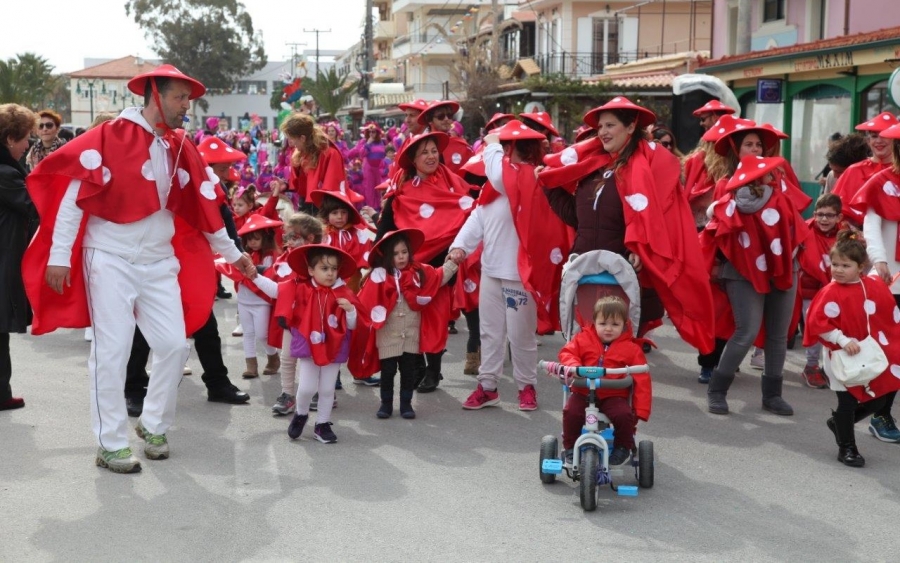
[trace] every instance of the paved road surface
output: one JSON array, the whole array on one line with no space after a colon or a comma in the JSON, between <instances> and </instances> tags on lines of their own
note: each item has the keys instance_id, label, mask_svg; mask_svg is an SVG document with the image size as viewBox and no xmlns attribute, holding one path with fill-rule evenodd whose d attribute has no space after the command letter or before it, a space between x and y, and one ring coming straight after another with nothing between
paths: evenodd
<instances>
[{"instance_id":1,"label":"paved road surface","mask_svg":"<svg viewBox=\"0 0 900 563\"><path fill-rule=\"evenodd\" d=\"M417 420L375 419L378 389L347 385L334 418L339 444L325 446L307 437L293 443L286 435L287 418L272 418L269 408L281 390L278 376L243 382L241 340L225 335L233 325L235 303L231 300L216 304L228 363L238 385L253 396L248 406L207 403L196 356L188 362L196 372L180 385L177 422L169 434L173 455L168 461L144 461L142 474L120 476L93 466L95 446L90 432L86 364L88 348L81 331L61 331L41 338L13 335L14 391L27 399L26 409L0 413L0 509L3 515L0 561L351 561L545 561L565 559L604 561L897 561L900 557L897 525L900 445L877 443L860 424L856 433L867 467L848 469L835 461L836 447L823 422L836 400L831 392L803 388L798 376L803 360L799 351L790 352L785 396L796 409L795 417L781 418L760 410L759 374L745 364L729 395L733 415L721 418L705 412L705 387L696 383L696 355L666 326L656 332L660 349L650 355L654 381L653 418L639 429L657 448L656 487L630 499L605 492L595 513L582 512L575 487L567 478L547 487L538 480L538 448L541 436L560 431L561 389L547 376L538 380L539 411L519 413L509 370L500 388L502 407L466 412L459 406L475 385L474 378L461 375L466 327L451 338L440 391L416 397ZM540 356L552 360L563 340L559 336L543 338Z\"/></svg>"}]
</instances>

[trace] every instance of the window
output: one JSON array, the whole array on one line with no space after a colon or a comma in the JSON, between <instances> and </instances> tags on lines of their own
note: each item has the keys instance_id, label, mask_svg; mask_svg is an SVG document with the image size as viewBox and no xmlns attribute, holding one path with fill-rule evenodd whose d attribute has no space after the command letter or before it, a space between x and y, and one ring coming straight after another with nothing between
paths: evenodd
<instances>
[{"instance_id":1,"label":"window","mask_svg":"<svg viewBox=\"0 0 900 563\"><path fill-rule=\"evenodd\" d=\"M794 96L791 102L793 118L791 137L791 164L802 183L814 182L816 176L825 162L824 158L828 148L828 138L836 131L846 132L848 115L850 115L851 103L850 93L840 88L829 85L820 85L808 89Z\"/></svg>"},{"instance_id":2,"label":"window","mask_svg":"<svg viewBox=\"0 0 900 563\"><path fill-rule=\"evenodd\" d=\"M861 110L862 115L860 116L859 121L864 121L872 118L884 111L888 111L892 113L897 114L900 110L892 101L887 88L887 81L882 81L873 85L866 91Z\"/></svg>"},{"instance_id":3,"label":"window","mask_svg":"<svg viewBox=\"0 0 900 563\"><path fill-rule=\"evenodd\" d=\"M764 0L763 13L763 21L768 22L785 19L785 0Z\"/></svg>"},{"instance_id":4,"label":"window","mask_svg":"<svg viewBox=\"0 0 900 563\"><path fill-rule=\"evenodd\" d=\"M241 94L258 95L256 94L265 95L268 91L266 81L238 81L236 85L236 93Z\"/></svg>"}]
</instances>

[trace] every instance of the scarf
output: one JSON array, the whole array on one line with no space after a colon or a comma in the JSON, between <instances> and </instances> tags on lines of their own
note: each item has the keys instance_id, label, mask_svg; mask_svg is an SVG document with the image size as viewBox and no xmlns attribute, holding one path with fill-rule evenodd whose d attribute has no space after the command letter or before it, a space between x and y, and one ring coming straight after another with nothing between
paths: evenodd
<instances>
[{"instance_id":1,"label":"scarf","mask_svg":"<svg viewBox=\"0 0 900 563\"><path fill-rule=\"evenodd\" d=\"M50 148L44 147L43 143L39 140L31 147L26 157L26 165L29 170L33 170L43 159L64 145L65 145L66 141L58 137L53 139Z\"/></svg>"}]
</instances>

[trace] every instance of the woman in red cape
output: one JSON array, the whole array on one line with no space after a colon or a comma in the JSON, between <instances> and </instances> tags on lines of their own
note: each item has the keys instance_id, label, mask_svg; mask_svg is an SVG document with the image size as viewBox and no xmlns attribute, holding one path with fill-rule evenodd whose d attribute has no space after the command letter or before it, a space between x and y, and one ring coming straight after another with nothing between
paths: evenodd
<instances>
[{"instance_id":1,"label":"woman in red cape","mask_svg":"<svg viewBox=\"0 0 900 563\"><path fill-rule=\"evenodd\" d=\"M701 242L710 273L717 257L724 258L718 276L722 282L734 315L735 329L709 382L708 397L709 411L715 414L729 414L725 398L737 370L750 348L764 321L766 330L765 351L766 368L761 380L763 408L778 415L793 415L793 410L782 397L782 374L786 353L788 329L793 315L796 291L795 251L810 234L789 196L773 183L772 172L783 165L783 158L743 157L725 188L725 194L713 205L713 217L701 235Z\"/></svg>"},{"instance_id":2,"label":"woman in red cape","mask_svg":"<svg viewBox=\"0 0 900 563\"><path fill-rule=\"evenodd\" d=\"M387 232L408 228L420 229L425 235L425 242L417 251L417 260L435 267L442 266L450 245L474 207L477 188L467 183L451 171L442 163L441 156L449 141L449 136L440 132L429 132L412 137L397 157L397 170L386 193L376 236L378 242ZM426 353L426 375L418 389L420 393L434 391L442 378L440 370L442 353ZM436 298L447 305L433 303L434 307L452 307L452 288L449 284L440 290Z\"/></svg>"},{"instance_id":3,"label":"woman in red cape","mask_svg":"<svg viewBox=\"0 0 900 563\"><path fill-rule=\"evenodd\" d=\"M637 268L642 285L641 334L661 323L664 307L679 333L688 343L704 352L713 350L713 309L709 284L697 243L696 230L680 184L680 163L672 153L646 140L644 129L657 120L653 113L620 96L585 115L585 124L598 130L599 135L544 158L547 167L538 175L553 211L577 231L571 253L581 253L597 249L609 250L627 257Z\"/></svg>"}]
</instances>

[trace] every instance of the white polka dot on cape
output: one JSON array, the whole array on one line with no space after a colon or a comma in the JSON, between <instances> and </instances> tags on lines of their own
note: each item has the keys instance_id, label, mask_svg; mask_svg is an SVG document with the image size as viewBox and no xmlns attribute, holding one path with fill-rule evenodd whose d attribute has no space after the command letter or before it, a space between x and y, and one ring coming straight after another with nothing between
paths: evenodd
<instances>
[{"instance_id":1,"label":"white polka dot on cape","mask_svg":"<svg viewBox=\"0 0 900 563\"><path fill-rule=\"evenodd\" d=\"M205 181L201 183L200 192L202 196L209 200L216 200L215 184L210 181Z\"/></svg>"},{"instance_id":2,"label":"white polka dot on cape","mask_svg":"<svg viewBox=\"0 0 900 563\"><path fill-rule=\"evenodd\" d=\"M762 220L767 226L771 227L778 223L780 219L780 214L776 209L772 208L768 208L763 210L760 216Z\"/></svg>"},{"instance_id":3,"label":"white polka dot on cape","mask_svg":"<svg viewBox=\"0 0 900 563\"><path fill-rule=\"evenodd\" d=\"M142 164L141 169L141 173L144 178L149 181L155 181L153 173L152 162L148 159Z\"/></svg>"},{"instance_id":4,"label":"white polka dot on cape","mask_svg":"<svg viewBox=\"0 0 900 563\"><path fill-rule=\"evenodd\" d=\"M427 219L431 217L435 211L434 207L427 203L423 203L419 209L419 214L422 218Z\"/></svg>"},{"instance_id":5,"label":"white polka dot on cape","mask_svg":"<svg viewBox=\"0 0 900 563\"><path fill-rule=\"evenodd\" d=\"M750 238L749 234L745 231L741 231L738 236L738 241L741 247L745 249L749 248L750 244Z\"/></svg>"},{"instance_id":6,"label":"white polka dot on cape","mask_svg":"<svg viewBox=\"0 0 900 563\"><path fill-rule=\"evenodd\" d=\"M883 331L879 331L878 334L878 339L879 343L883 346L888 346L889 342L885 335Z\"/></svg>"},{"instance_id":7,"label":"white polka dot on cape","mask_svg":"<svg viewBox=\"0 0 900 563\"><path fill-rule=\"evenodd\" d=\"M477 290L477 285L474 281L470 279L466 279L463 283L463 288L466 293L472 293Z\"/></svg>"},{"instance_id":8,"label":"white polka dot on cape","mask_svg":"<svg viewBox=\"0 0 900 563\"><path fill-rule=\"evenodd\" d=\"M755 264L758 270L763 271L767 271L767 262L764 254L758 256L755 261Z\"/></svg>"},{"instance_id":9,"label":"white polka dot on cape","mask_svg":"<svg viewBox=\"0 0 900 563\"><path fill-rule=\"evenodd\" d=\"M177 170L177 174L181 188L185 188L190 182L190 175L185 169L179 168Z\"/></svg>"},{"instance_id":10,"label":"white polka dot on cape","mask_svg":"<svg viewBox=\"0 0 900 563\"><path fill-rule=\"evenodd\" d=\"M372 282L377 283L383 283L386 279L387 276L385 268L381 267L375 267L371 272L369 278Z\"/></svg>"},{"instance_id":11,"label":"white polka dot on cape","mask_svg":"<svg viewBox=\"0 0 900 563\"><path fill-rule=\"evenodd\" d=\"M577 151L574 147L568 147L562 151L560 155L560 162L565 166L574 164L578 162L579 158Z\"/></svg>"},{"instance_id":12,"label":"white polka dot on cape","mask_svg":"<svg viewBox=\"0 0 900 563\"><path fill-rule=\"evenodd\" d=\"M773 254L777 256L781 255L783 251L782 243L780 238L775 238L770 244L770 248Z\"/></svg>"},{"instance_id":13,"label":"white polka dot on cape","mask_svg":"<svg viewBox=\"0 0 900 563\"><path fill-rule=\"evenodd\" d=\"M328 317L327 321L329 326L334 329L338 328L338 319L336 315L331 313Z\"/></svg>"},{"instance_id":14,"label":"white polka dot on cape","mask_svg":"<svg viewBox=\"0 0 900 563\"><path fill-rule=\"evenodd\" d=\"M892 375L900 379L900 365L892 364L890 367L890 371Z\"/></svg>"},{"instance_id":15,"label":"white polka dot on cape","mask_svg":"<svg viewBox=\"0 0 900 563\"><path fill-rule=\"evenodd\" d=\"M422 306L426 305L432 301L432 298L429 296L416 296L416 301L418 305Z\"/></svg>"},{"instance_id":16,"label":"white polka dot on cape","mask_svg":"<svg viewBox=\"0 0 900 563\"><path fill-rule=\"evenodd\" d=\"M362 244L366 243L369 239L369 236L367 230L362 228L357 228L356 231L357 238L359 243Z\"/></svg>"},{"instance_id":17,"label":"white polka dot on cape","mask_svg":"<svg viewBox=\"0 0 900 563\"><path fill-rule=\"evenodd\" d=\"M314 345L324 343L325 338L323 333L318 331L311 331L309 339L310 343Z\"/></svg>"},{"instance_id":18,"label":"white polka dot on cape","mask_svg":"<svg viewBox=\"0 0 900 563\"><path fill-rule=\"evenodd\" d=\"M387 313L385 306L377 305L372 308L370 315L372 322L378 323L385 322Z\"/></svg>"},{"instance_id":19,"label":"white polka dot on cape","mask_svg":"<svg viewBox=\"0 0 900 563\"><path fill-rule=\"evenodd\" d=\"M459 205L462 210L467 210L472 207L474 203L474 199L470 196L466 195L459 199Z\"/></svg>"},{"instance_id":20,"label":"white polka dot on cape","mask_svg":"<svg viewBox=\"0 0 900 563\"><path fill-rule=\"evenodd\" d=\"M642 211L648 207L649 201L646 195L639 193L631 195L624 198L629 205L634 210L638 212Z\"/></svg>"},{"instance_id":21,"label":"white polka dot on cape","mask_svg":"<svg viewBox=\"0 0 900 563\"><path fill-rule=\"evenodd\" d=\"M829 318L835 318L839 316L841 311L839 306L835 301L830 301L825 304L823 310L825 315Z\"/></svg>"},{"instance_id":22,"label":"white polka dot on cape","mask_svg":"<svg viewBox=\"0 0 900 563\"><path fill-rule=\"evenodd\" d=\"M864 302L864 308L865 312L869 315L875 314L876 310L876 305L874 301L867 299Z\"/></svg>"},{"instance_id":23,"label":"white polka dot on cape","mask_svg":"<svg viewBox=\"0 0 900 563\"><path fill-rule=\"evenodd\" d=\"M102 157L98 150L92 149L87 149L80 154L79 159L80 164L87 170L96 170L102 163Z\"/></svg>"},{"instance_id":24,"label":"white polka dot on cape","mask_svg":"<svg viewBox=\"0 0 900 563\"><path fill-rule=\"evenodd\" d=\"M900 308L896 307L895 305L893 312L893 319L895 323L900 323Z\"/></svg>"},{"instance_id":25,"label":"white polka dot on cape","mask_svg":"<svg viewBox=\"0 0 900 563\"><path fill-rule=\"evenodd\" d=\"M551 250L550 257L551 262L555 265L559 264L563 261L564 257L562 250L558 247L556 247Z\"/></svg>"},{"instance_id":26,"label":"white polka dot on cape","mask_svg":"<svg viewBox=\"0 0 900 563\"><path fill-rule=\"evenodd\" d=\"M290 267L286 262L282 262L277 266L276 270L276 274L280 277L284 277L289 276L292 271Z\"/></svg>"}]
</instances>

